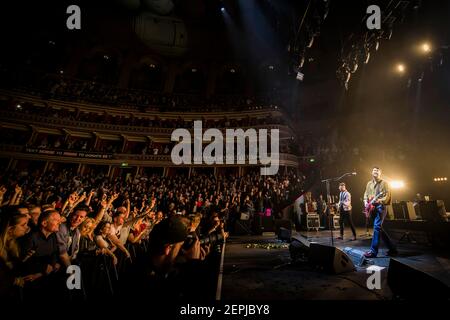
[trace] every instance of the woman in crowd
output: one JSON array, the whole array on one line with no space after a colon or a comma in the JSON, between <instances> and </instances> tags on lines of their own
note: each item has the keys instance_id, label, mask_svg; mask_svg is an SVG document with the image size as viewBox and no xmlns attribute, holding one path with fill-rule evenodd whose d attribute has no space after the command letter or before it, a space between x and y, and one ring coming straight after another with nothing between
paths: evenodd
<instances>
[{"instance_id":1,"label":"woman in crowd","mask_svg":"<svg viewBox=\"0 0 450 320\"><path fill-rule=\"evenodd\" d=\"M22 237L30 231L28 224L29 216L25 214L20 213L11 208L6 212L3 212L0 223L0 297L5 297L13 295L17 293L16 289L25 285L25 282L31 280L27 276L23 277L19 276L20 265L24 261L19 258L19 247L17 239ZM31 256L32 252L29 253Z\"/></svg>"}]
</instances>

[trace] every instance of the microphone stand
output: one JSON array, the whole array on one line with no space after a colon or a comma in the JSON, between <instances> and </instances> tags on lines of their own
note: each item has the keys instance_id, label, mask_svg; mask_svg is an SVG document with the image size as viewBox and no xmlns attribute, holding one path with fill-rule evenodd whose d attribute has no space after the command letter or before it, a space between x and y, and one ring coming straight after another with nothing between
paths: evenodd
<instances>
[{"instance_id":1,"label":"microphone stand","mask_svg":"<svg viewBox=\"0 0 450 320\"><path fill-rule=\"evenodd\" d=\"M331 204L331 199L330 182L333 181L339 181L345 177L347 176L354 175L351 173L346 173L339 177L330 178L322 180L321 181L321 182L326 184L327 196L327 205L330 206ZM334 246L334 239L332 225L333 220L332 222L333 217L329 213L329 224L330 232L331 246Z\"/></svg>"}]
</instances>

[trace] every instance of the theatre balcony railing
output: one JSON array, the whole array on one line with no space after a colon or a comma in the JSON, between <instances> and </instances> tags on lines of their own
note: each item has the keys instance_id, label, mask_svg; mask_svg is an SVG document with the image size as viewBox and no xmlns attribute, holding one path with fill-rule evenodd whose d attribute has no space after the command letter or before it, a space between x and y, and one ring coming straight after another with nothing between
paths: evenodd
<instances>
[{"instance_id":1,"label":"theatre balcony railing","mask_svg":"<svg viewBox=\"0 0 450 320\"><path fill-rule=\"evenodd\" d=\"M59 129L63 128L80 129L85 129L99 131L103 131L109 133L136 133L144 135L158 134L169 135L177 128L146 127L142 126L119 125L95 122L90 122L60 118L58 117L49 117L10 111L0 111L0 120L18 122L24 124L33 124L46 127ZM264 128L269 130L272 129L279 129L281 134L288 135L292 133L291 129L285 125L265 125L261 124L247 127L242 127L242 129L253 128L257 129ZM225 132L226 128L218 128L224 132ZM192 132L193 129L189 128L185 128Z\"/></svg>"},{"instance_id":2,"label":"theatre balcony railing","mask_svg":"<svg viewBox=\"0 0 450 320\"><path fill-rule=\"evenodd\" d=\"M66 150L58 149L31 147L4 144L0 144L0 148L1 156L16 159L47 161L90 164L101 165L121 165L126 162L130 166L144 166L177 167L172 161L170 154L153 155L131 154L114 154L101 152L89 151ZM300 158L293 154L279 153L279 166L297 167L299 163ZM215 164L211 166L253 166L256 164L250 164L247 156L244 164L228 163L224 159L223 164ZM180 167L197 166L205 166L203 164L179 165Z\"/></svg>"},{"instance_id":3,"label":"theatre balcony railing","mask_svg":"<svg viewBox=\"0 0 450 320\"><path fill-rule=\"evenodd\" d=\"M38 106L45 106L53 108L52 109L84 112L103 113L114 116L121 116L130 117L131 114L136 118L146 119L144 118L154 119L155 117L175 120L180 118L180 112L184 119L190 120L203 118L207 120L221 120L225 117L230 120L235 119L241 119L246 117L255 118L260 118L265 117L269 119L279 118L283 118L283 121L292 126L289 118L283 116L283 110L277 106L254 106L233 111L229 108L214 111L208 110L186 109L182 111L171 110L167 110L163 112L157 110L149 111L129 110L122 106L115 106L101 105L90 102L80 102L52 99L48 99L25 92L14 90L8 90L0 89L0 100L7 101L19 101L22 103L27 103Z\"/></svg>"}]
</instances>

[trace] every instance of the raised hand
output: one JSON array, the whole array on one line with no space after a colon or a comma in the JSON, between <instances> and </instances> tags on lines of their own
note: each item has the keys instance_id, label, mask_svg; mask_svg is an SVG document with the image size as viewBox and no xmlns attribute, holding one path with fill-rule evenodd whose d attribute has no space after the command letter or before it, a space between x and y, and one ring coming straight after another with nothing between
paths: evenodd
<instances>
[{"instance_id":1,"label":"raised hand","mask_svg":"<svg viewBox=\"0 0 450 320\"><path fill-rule=\"evenodd\" d=\"M68 200L69 204L73 205L78 199L78 194L75 192L74 192L69 196Z\"/></svg>"},{"instance_id":2,"label":"raised hand","mask_svg":"<svg viewBox=\"0 0 450 320\"><path fill-rule=\"evenodd\" d=\"M7 192L7 188L6 187L2 185L0 188L0 196L2 196Z\"/></svg>"},{"instance_id":3,"label":"raised hand","mask_svg":"<svg viewBox=\"0 0 450 320\"><path fill-rule=\"evenodd\" d=\"M100 204L102 208L106 208L108 205L108 201L107 203L106 197L103 197L101 202L100 203Z\"/></svg>"},{"instance_id":4,"label":"raised hand","mask_svg":"<svg viewBox=\"0 0 450 320\"><path fill-rule=\"evenodd\" d=\"M116 200L119 196L119 193L115 193L111 196L110 201L112 202Z\"/></svg>"},{"instance_id":5,"label":"raised hand","mask_svg":"<svg viewBox=\"0 0 450 320\"><path fill-rule=\"evenodd\" d=\"M20 186L18 185L16 185L15 188L15 193L18 194L22 192L22 190Z\"/></svg>"}]
</instances>

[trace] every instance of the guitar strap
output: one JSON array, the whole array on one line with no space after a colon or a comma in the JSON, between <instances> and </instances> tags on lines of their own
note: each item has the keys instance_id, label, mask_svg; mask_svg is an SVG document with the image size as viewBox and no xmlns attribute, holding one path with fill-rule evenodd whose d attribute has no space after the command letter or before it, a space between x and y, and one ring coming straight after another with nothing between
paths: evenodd
<instances>
[{"instance_id":1,"label":"guitar strap","mask_svg":"<svg viewBox=\"0 0 450 320\"><path fill-rule=\"evenodd\" d=\"M375 188L375 194L374 196L378 195L380 191L379 191L382 179L381 181L380 179L380 181L376 183Z\"/></svg>"}]
</instances>

